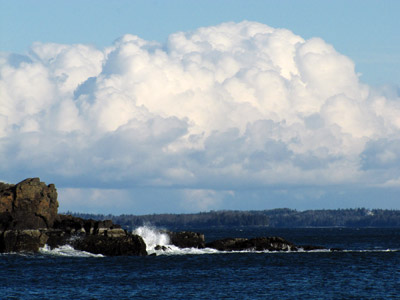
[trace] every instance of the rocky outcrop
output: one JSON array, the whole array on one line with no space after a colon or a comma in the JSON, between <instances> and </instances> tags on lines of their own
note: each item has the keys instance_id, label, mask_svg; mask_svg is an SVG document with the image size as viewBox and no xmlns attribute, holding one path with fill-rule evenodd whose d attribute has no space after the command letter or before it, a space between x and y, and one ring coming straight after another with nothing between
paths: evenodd
<instances>
[{"instance_id":1,"label":"rocky outcrop","mask_svg":"<svg viewBox=\"0 0 400 300\"><path fill-rule=\"evenodd\" d=\"M27 251L32 252L38 252L39 248L45 245L48 238L46 234L43 230L33 229L26 229L24 230L7 230L3 232L0 232L0 252L23 252Z\"/></svg>"},{"instance_id":2,"label":"rocky outcrop","mask_svg":"<svg viewBox=\"0 0 400 300\"><path fill-rule=\"evenodd\" d=\"M216 249L222 251L244 251L248 250L257 251L297 251L299 248L292 243L280 237L260 237L256 238L249 239L245 238L228 238L211 242L206 244L206 247Z\"/></svg>"},{"instance_id":3,"label":"rocky outcrop","mask_svg":"<svg viewBox=\"0 0 400 300\"><path fill-rule=\"evenodd\" d=\"M147 255L145 242L140 236L129 233L119 225L115 224L110 220L98 221L90 219L87 220L67 215L59 215L57 220L55 221L53 229L47 232L49 237L47 244L52 248L56 247L63 244L71 244L75 249L90 252L96 254L101 254L109 256L130 255L137 255L142 256Z\"/></svg>"},{"instance_id":4,"label":"rocky outcrop","mask_svg":"<svg viewBox=\"0 0 400 300\"><path fill-rule=\"evenodd\" d=\"M68 244L79 250L110 256L123 255L147 255L145 241L139 236L128 232L110 220L101 221L83 219L67 215L58 214L57 190L53 184L47 185L38 178L29 178L15 185L0 183L0 253L25 251L36 252L47 244L51 248L57 247ZM230 238L219 240L206 244L204 235L200 233L184 231L180 232L172 232L166 231L169 237L170 243L180 248L211 248L223 251L297 251L301 249L308 251L324 249L323 247L309 245L305 246L297 246L279 237L264 237L248 239L244 238ZM156 246L155 250L167 250L167 246ZM341 249L335 249L331 251L338 251Z\"/></svg>"},{"instance_id":5,"label":"rocky outcrop","mask_svg":"<svg viewBox=\"0 0 400 300\"><path fill-rule=\"evenodd\" d=\"M146 245L142 238L139 236L131 234L128 234L123 237L118 237L98 236L94 235L88 236L82 239L77 239L71 243L75 249L85 251L96 254L101 254L109 256L120 256L124 255L147 256Z\"/></svg>"},{"instance_id":6,"label":"rocky outcrop","mask_svg":"<svg viewBox=\"0 0 400 300\"><path fill-rule=\"evenodd\" d=\"M57 215L58 205L57 196L57 192L54 184L47 185L38 178L29 178L15 185L0 184L0 231L8 230L41 229L52 227Z\"/></svg>"},{"instance_id":7,"label":"rocky outcrop","mask_svg":"<svg viewBox=\"0 0 400 300\"><path fill-rule=\"evenodd\" d=\"M118 225L109 220L103 221L87 220L66 215L58 215L57 191L53 184L47 185L38 178L29 178L15 185L0 183L0 252L18 252L25 251L36 252L46 244L52 248L58 247L67 244L71 245L77 249L97 254L102 254L111 256L120 255L147 255L145 243L141 237L127 232Z\"/></svg>"},{"instance_id":8,"label":"rocky outcrop","mask_svg":"<svg viewBox=\"0 0 400 300\"><path fill-rule=\"evenodd\" d=\"M171 244L176 246L180 248L200 248L200 249L205 247L205 239L204 234L193 232L184 231L180 232L166 232L169 236Z\"/></svg>"}]
</instances>

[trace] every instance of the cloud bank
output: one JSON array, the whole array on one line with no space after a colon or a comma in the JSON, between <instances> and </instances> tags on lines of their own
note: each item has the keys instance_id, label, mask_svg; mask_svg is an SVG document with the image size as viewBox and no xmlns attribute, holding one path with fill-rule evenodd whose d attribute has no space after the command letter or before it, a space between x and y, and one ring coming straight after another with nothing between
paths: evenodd
<instances>
[{"instance_id":1,"label":"cloud bank","mask_svg":"<svg viewBox=\"0 0 400 300\"><path fill-rule=\"evenodd\" d=\"M172 34L164 44L144 40L134 35L124 35L108 48L98 49L88 45L65 45L35 42L27 55L3 53L0 58L0 178L7 181L14 181L30 176L39 176L67 189L72 194L70 188L114 190L142 188L179 190L187 205L197 199L198 208L206 209L241 190L294 188L307 186L322 189L334 186L383 187L400 187L400 98L398 92L378 91L360 82L354 63L320 38L306 40L285 29L275 29L259 23L244 21Z\"/></svg>"}]
</instances>

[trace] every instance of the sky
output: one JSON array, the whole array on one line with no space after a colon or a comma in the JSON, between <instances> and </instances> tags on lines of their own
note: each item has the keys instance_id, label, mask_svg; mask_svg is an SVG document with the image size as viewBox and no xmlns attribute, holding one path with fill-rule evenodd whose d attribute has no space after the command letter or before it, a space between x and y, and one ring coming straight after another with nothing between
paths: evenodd
<instances>
[{"instance_id":1,"label":"sky","mask_svg":"<svg viewBox=\"0 0 400 300\"><path fill-rule=\"evenodd\" d=\"M29 177L39 177L47 183L56 183L61 211L122 214L183 213L225 209L248 210L288 207L294 209L373 208L400 209L400 40L399 1L311 1L221 1L90 1L0 0L0 181L15 183Z\"/></svg>"}]
</instances>

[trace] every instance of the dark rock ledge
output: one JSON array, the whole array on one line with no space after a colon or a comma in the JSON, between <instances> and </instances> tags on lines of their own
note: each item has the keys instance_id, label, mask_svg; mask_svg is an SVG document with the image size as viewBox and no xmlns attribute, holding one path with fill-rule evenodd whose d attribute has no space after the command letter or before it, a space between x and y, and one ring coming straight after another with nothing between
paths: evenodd
<instances>
[{"instance_id":1,"label":"dark rock ledge","mask_svg":"<svg viewBox=\"0 0 400 300\"><path fill-rule=\"evenodd\" d=\"M109 220L102 221L88 220L66 215L58 214L57 192L54 184L47 185L38 178L29 178L17 184L10 184L0 183L0 253L19 252L38 252L40 248L47 244L50 248L54 248L68 244L79 250L110 256L128 255L143 256L147 255L146 245L142 237L128 232ZM265 251L297 251L301 248L306 251L324 248L317 246L297 246L279 237L263 237L250 239L238 238L230 238L219 240L206 244L204 234L184 231L185 232L166 232L169 236L172 244L181 248L203 248L208 247L223 251L241 251L246 250ZM159 245L158 249L167 249Z\"/></svg>"},{"instance_id":2,"label":"dark rock ledge","mask_svg":"<svg viewBox=\"0 0 400 300\"><path fill-rule=\"evenodd\" d=\"M289 242L284 239L280 237L260 237L256 238L249 239L245 238L229 238L212 242L207 244L206 247L212 248L223 251L244 251L248 250L257 251L296 251L299 249L293 243Z\"/></svg>"},{"instance_id":3,"label":"dark rock ledge","mask_svg":"<svg viewBox=\"0 0 400 300\"><path fill-rule=\"evenodd\" d=\"M47 185L38 178L29 178L15 185L0 183L0 253L29 251L36 252L46 244L53 248L68 244L79 250L112 256L123 255L147 255L145 243L141 237L127 232L118 225L114 224L110 220L104 221L86 220L66 215L57 214L58 209L57 192L54 184Z\"/></svg>"},{"instance_id":4,"label":"dark rock ledge","mask_svg":"<svg viewBox=\"0 0 400 300\"><path fill-rule=\"evenodd\" d=\"M184 248L190 247L197 248L210 248L222 251L278 251L282 252L291 251L295 252L299 251L329 250L324 247L312 245L296 245L288 241L281 237L258 237L249 239L247 238L227 238L206 243L204 241L204 235L198 233L184 232L182 233L170 233L171 244ZM158 246L156 250L168 250L164 247ZM340 249L329 249L332 251L340 251Z\"/></svg>"}]
</instances>

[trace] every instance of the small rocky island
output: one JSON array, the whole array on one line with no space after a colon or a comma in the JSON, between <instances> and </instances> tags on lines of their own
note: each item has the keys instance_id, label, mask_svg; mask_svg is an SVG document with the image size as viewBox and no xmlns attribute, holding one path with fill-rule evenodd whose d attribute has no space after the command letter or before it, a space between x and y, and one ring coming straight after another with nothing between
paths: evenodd
<instances>
[{"instance_id":1,"label":"small rocky island","mask_svg":"<svg viewBox=\"0 0 400 300\"><path fill-rule=\"evenodd\" d=\"M21 252L38 252L40 248L48 245L51 249L68 244L78 250L109 256L131 255L140 256L147 256L146 245L141 236L128 232L110 220L98 221L90 219L82 219L68 215L58 214L58 204L56 188L54 184L47 185L38 178L28 178L17 184L0 183L0 253ZM309 250L321 249L324 247L312 246L297 246L279 237L263 237L250 239L240 238L229 238L206 243L204 235L199 233L183 231L185 232L168 232L171 244L181 248L211 248L224 251L234 251L251 250L262 251L266 250L273 251L296 251L300 249Z\"/></svg>"}]
</instances>

